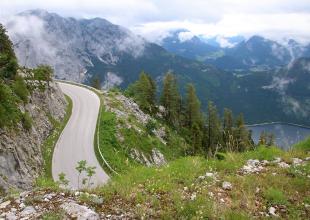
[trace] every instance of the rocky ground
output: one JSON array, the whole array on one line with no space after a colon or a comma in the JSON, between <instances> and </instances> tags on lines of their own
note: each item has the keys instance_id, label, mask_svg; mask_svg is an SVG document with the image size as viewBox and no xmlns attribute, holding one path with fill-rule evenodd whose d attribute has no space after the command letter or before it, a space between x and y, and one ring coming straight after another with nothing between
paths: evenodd
<instances>
[{"instance_id":1,"label":"rocky ground","mask_svg":"<svg viewBox=\"0 0 310 220\"><path fill-rule=\"evenodd\" d=\"M159 214L161 210L157 210L151 203L139 203L124 199L124 198L116 193L111 197L103 193L103 191L91 191L93 192L44 189L19 192L13 192L5 197L0 199L0 219L80 219L128 219L143 218L148 219L153 218L159 218ZM206 197L216 203L220 207L233 207L234 202L232 195L236 192L240 191L240 186L236 185L232 182L227 181L216 171L206 167L206 173L195 178L190 186L179 187L178 191L183 201L193 202L198 201L202 193L207 190ZM310 156L303 159L293 158L290 163L285 162L282 158L277 157L272 160L265 160L249 159L234 175L239 176L255 175L259 178L269 172L275 176L284 169L304 167L310 163ZM277 217L286 218L288 210L287 205L271 205L267 206L263 202L261 196L262 188L256 187L254 194L255 211L252 216L259 219L271 217ZM156 193L155 195L163 205L169 205L169 199L165 193ZM150 194L145 184L137 184L137 192L144 194ZM310 204L303 202L304 218L310 215ZM305 177L310 180L310 174ZM301 172L300 175L307 175ZM134 194L129 196L134 198Z\"/></svg>"}]
</instances>

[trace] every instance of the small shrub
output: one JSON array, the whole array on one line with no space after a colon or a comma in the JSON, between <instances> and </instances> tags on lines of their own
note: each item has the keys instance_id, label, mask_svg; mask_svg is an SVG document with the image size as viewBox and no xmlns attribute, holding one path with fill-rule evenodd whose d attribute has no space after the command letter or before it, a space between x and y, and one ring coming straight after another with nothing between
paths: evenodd
<instances>
[{"instance_id":1,"label":"small shrub","mask_svg":"<svg viewBox=\"0 0 310 220\"><path fill-rule=\"evenodd\" d=\"M24 128L29 131L31 129L32 125L32 119L29 114L28 112L25 112L22 117L22 123Z\"/></svg>"},{"instance_id":2,"label":"small shrub","mask_svg":"<svg viewBox=\"0 0 310 220\"><path fill-rule=\"evenodd\" d=\"M13 85L13 89L15 94L25 103L29 102L28 101L29 92L27 88L27 86L23 78L19 77L17 77Z\"/></svg>"},{"instance_id":3,"label":"small shrub","mask_svg":"<svg viewBox=\"0 0 310 220\"><path fill-rule=\"evenodd\" d=\"M279 205L283 205L287 204L287 198L281 190L276 189L272 187L271 187L267 189L264 194L265 199L271 204L273 205L275 204Z\"/></svg>"},{"instance_id":4,"label":"small shrub","mask_svg":"<svg viewBox=\"0 0 310 220\"><path fill-rule=\"evenodd\" d=\"M225 160L226 157L224 153L216 153L215 156L218 160Z\"/></svg>"},{"instance_id":5,"label":"small shrub","mask_svg":"<svg viewBox=\"0 0 310 220\"><path fill-rule=\"evenodd\" d=\"M150 135L154 135L153 130L156 129L156 124L153 120L149 120L146 125L145 128L146 128L146 132Z\"/></svg>"},{"instance_id":6,"label":"small shrub","mask_svg":"<svg viewBox=\"0 0 310 220\"><path fill-rule=\"evenodd\" d=\"M65 218L65 215L63 210L56 210L58 211L53 211L45 212L41 217L42 220L61 220Z\"/></svg>"},{"instance_id":7,"label":"small shrub","mask_svg":"<svg viewBox=\"0 0 310 220\"><path fill-rule=\"evenodd\" d=\"M272 147L260 146L259 147L252 151L245 153L246 158L249 159L267 160L272 160L276 157L279 157L283 155L284 151L276 147Z\"/></svg>"},{"instance_id":8,"label":"small shrub","mask_svg":"<svg viewBox=\"0 0 310 220\"><path fill-rule=\"evenodd\" d=\"M293 146L293 149L305 151L310 151L310 137L305 140L301 142L300 142Z\"/></svg>"},{"instance_id":9,"label":"small shrub","mask_svg":"<svg viewBox=\"0 0 310 220\"><path fill-rule=\"evenodd\" d=\"M46 189L50 189L57 190L59 189L59 185L56 181L55 183L51 178L42 177L38 177L35 181L35 186L41 188Z\"/></svg>"}]
</instances>

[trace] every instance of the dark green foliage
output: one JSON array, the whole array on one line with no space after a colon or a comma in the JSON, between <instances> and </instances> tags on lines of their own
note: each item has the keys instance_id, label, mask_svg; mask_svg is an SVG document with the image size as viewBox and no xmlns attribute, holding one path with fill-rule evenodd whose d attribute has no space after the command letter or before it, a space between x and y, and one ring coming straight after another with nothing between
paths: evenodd
<instances>
[{"instance_id":1,"label":"dark green foliage","mask_svg":"<svg viewBox=\"0 0 310 220\"><path fill-rule=\"evenodd\" d=\"M225 160L226 157L224 153L216 153L215 156L218 160Z\"/></svg>"},{"instance_id":2,"label":"dark green foliage","mask_svg":"<svg viewBox=\"0 0 310 220\"><path fill-rule=\"evenodd\" d=\"M198 154L203 152L202 145L203 147L203 133L201 127L195 122L192 126L190 130L191 142L191 143L193 150L192 154Z\"/></svg>"},{"instance_id":3,"label":"dark green foliage","mask_svg":"<svg viewBox=\"0 0 310 220\"><path fill-rule=\"evenodd\" d=\"M16 57L13 49L13 45L9 38L6 34L6 31L2 25L1 23L0 26L0 78L6 78L13 79L17 72L18 65L17 64Z\"/></svg>"},{"instance_id":4,"label":"dark green foliage","mask_svg":"<svg viewBox=\"0 0 310 220\"><path fill-rule=\"evenodd\" d=\"M209 157L219 150L222 146L222 142L221 123L218 114L216 106L210 101L208 105L207 123L206 136L207 141L206 146L206 152L208 152Z\"/></svg>"},{"instance_id":5,"label":"dark green foliage","mask_svg":"<svg viewBox=\"0 0 310 220\"><path fill-rule=\"evenodd\" d=\"M21 121L24 127L29 130L31 127L32 122L31 118L28 113L22 114L19 108L20 103L23 102L24 104L28 103L29 96L30 94L29 90L31 91L37 88L45 89L46 85L49 87L49 84L52 79L53 75L53 71L51 67L44 65L38 66L38 68L32 70L24 68L20 70L21 74L17 74L18 66L12 43L6 34L6 31L0 23L0 127L12 127ZM24 80L27 79L27 82Z\"/></svg>"},{"instance_id":6,"label":"dark green foliage","mask_svg":"<svg viewBox=\"0 0 310 220\"><path fill-rule=\"evenodd\" d=\"M243 151L249 149L252 145L250 133L245 127L242 114L234 122L232 110L224 109L223 126L216 107L213 102L209 102L207 119L205 118L201 110L200 101L197 96L195 88L193 84L188 84L186 96L183 103L179 92L177 80L175 75L171 73L167 73L164 78L161 94L160 103L165 109L163 116L166 122L185 138L187 142L191 147L185 150L188 154L193 155L202 154L212 156L218 152L235 151ZM154 80L147 74L142 72L138 81L130 85L125 92L126 96L133 97L142 110L153 115L156 108L156 88ZM156 125L151 122L146 125L146 134L153 135L153 131Z\"/></svg>"},{"instance_id":7,"label":"dark green foliage","mask_svg":"<svg viewBox=\"0 0 310 220\"><path fill-rule=\"evenodd\" d=\"M1 78L0 80L0 127L9 126L11 126L15 124L19 121L21 117L21 113L19 109L17 107L18 98L16 96L13 92L10 86L7 85L2 82L1 83Z\"/></svg>"},{"instance_id":8,"label":"dark green foliage","mask_svg":"<svg viewBox=\"0 0 310 220\"><path fill-rule=\"evenodd\" d=\"M53 70L50 66L46 65L39 65L38 67L33 70L33 75L35 80L38 80L39 84L39 88L42 90L45 90L46 85L46 83L49 88L49 84L52 80L53 74Z\"/></svg>"},{"instance_id":9,"label":"dark green foliage","mask_svg":"<svg viewBox=\"0 0 310 220\"><path fill-rule=\"evenodd\" d=\"M186 107L186 116L185 114L186 120L186 124L188 127L192 127L194 124L201 125L202 123L202 118L200 106L200 102L196 94L195 88L192 84L188 84L187 89L186 104L185 109Z\"/></svg>"},{"instance_id":10,"label":"dark green foliage","mask_svg":"<svg viewBox=\"0 0 310 220\"><path fill-rule=\"evenodd\" d=\"M155 128L156 130L156 124L153 120L149 120L146 125L145 128L146 126L146 130L149 135L154 135L153 131L154 131Z\"/></svg>"},{"instance_id":11,"label":"dark green foliage","mask_svg":"<svg viewBox=\"0 0 310 220\"><path fill-rule=\"evenodd\" d=\"M26 130L30 130L32 126L32 119L28 112L25 112L22 116L22 122L23 126Z\"/></svg>"},{"instance_id":12,"label":"dark green foliage","mask_svg":"<svg viewBox=\"0 0 310 220\"><path fill-rule=\"evenodd\" d=\"M171 73L167 73L164 78L163 84L163 88L160 101L162 106L165 108L165 118L171 125L175 126L179 125L180 114L181 110L181 97L178 89L177 80L175 75Z\"/></svg>"},{"instance_id":13,"label":"dark green foliage","mask_svg":"<svg viewBox=\"0 0 310 220\"><path fill-rule=\"evenodd\" d=\"M236 142L235 143L236 151L243 151L251 148L251 143L249 139L249 132L245 126L243 115L244 114L240 114L236 119L235 124L234 134Z\"/></svg>"},{"instance_id":14,"label":"dark green foliage","mask_svg":"<svg viewBox=\"0 0 310 220\"><path fill-rule=\"evenodd\" d=\"M101 82L99 76L95 76L92 81L92 87L93 87L100 90L101 88Z\"/></svg>"},{"instance_id":15,"label":"dark green foliage","mask_svg":"<svg viewBox=\"0 0 310 220\"><path fill-rule=\"evenodd\" d=\"M16 79L14 83L13 84L13 89L16 95L25 103L29 102L28 101L29 92L27 88L27 86L23 78L21 77L16 77Z\"/></svg>"},{"instance_id":16,"label":"dark green foliage","mask_svg":"<svg viewBox=\"0 0 310 220\"><path fill-rule=\"evenodd\" d=\"M150 113L154 114L156 111L156 84L152 78L149 75L142 71L140 75L139 80L129 86L125 93L128 96L132 97L137 103L144 112Z\"/></svg>"}]
</instances>

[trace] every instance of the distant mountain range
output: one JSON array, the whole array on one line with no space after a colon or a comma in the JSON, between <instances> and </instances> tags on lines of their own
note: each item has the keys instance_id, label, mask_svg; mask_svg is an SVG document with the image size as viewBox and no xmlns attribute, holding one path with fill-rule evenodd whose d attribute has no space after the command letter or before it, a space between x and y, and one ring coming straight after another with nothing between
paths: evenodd
<instances>
[{"instance_id":1,"label":"distant mountain range","mask_svg":"<svg viewBox=\"0 0 310 220\"><path fill-rule=\"evenodd\" d=\"M215 43L215 39L204 39L200 37L181 34L187 30L180 30L163 40L162 45L152 43L123 27L113 24L103 18L87 19L64 18L54 13L38 10L32 10L18 14L5 24L9 34L14 43L15 50L20 64L31 67L41 64L48 64L54 67L57 78L89 83L96 77L100 78L103 87L119 86L124 88L136 80L143 69L154 77L159 84L166 72L171 71L177 74L183 94L186 83L191 83L195 85L204 110L206 109L208 99L214 101L220 110L227 106L237 113L243 112L248 123L271 121L280 121L300 123L310 125L310 72L308 68L310 61L306 58L296 59L310 54L310 47L303 47L294 41L290 41L288 45L284 46L276 42L257 36L245 40L241 37L225 39L229 47L221 47Z\"/></svg>"},{"instance_id":2,"label":"distant mountain range","mask_svg":"<svg viewBox=\"0 0 310 220\"><path fill-rule=\"evenodd\" d=\"M228 70L265 70L279 68L289 64L301 57L310 57L310 45L304 46L291 39L284 45L274 41L258 36L253 36L248 39L247 40L240 36L229 38L222 38L218 40L215 38L206 39L201 37L192 35L188 30L178 30L173 32L167 37L162 40L162 46L169 51L178 55L188 58L200 61L205 63L212 64L221 69ZM192 37L182 40L182 35ZM219 42L220 41L224 42L222 46Z\"/></svg>"}]
</instances>

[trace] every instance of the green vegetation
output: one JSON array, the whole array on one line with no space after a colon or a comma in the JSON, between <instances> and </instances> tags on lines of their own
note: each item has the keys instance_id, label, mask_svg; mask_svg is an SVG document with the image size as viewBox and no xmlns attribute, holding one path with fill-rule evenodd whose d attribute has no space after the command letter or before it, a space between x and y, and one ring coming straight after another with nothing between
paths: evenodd
<instances>
[{"instance_id":1,"label":"green vegetation","mask_svg":"<svg viewBox=\"0 0 310 220\"><path fill-rule=\"evenodd\" d=\"M92 176L95 174L95 169L96 167L91 166L87 166L87 162L86 160L82 160L78 162L76 169L78 173L78 188L80 188L80 176L83 172L86 173L87 178L83 178L81 182L82 182L82 186L89 188L93 183L91 181Z\"/></svg>"},{"instance_id":2,"label":"green vegetation","mask_svg":"<svg viewBox=\"0 0 310 220\"><path fill-rule=\"evenodd\" d=\"M280 168L271 162L261 174L236 175L248 159L258 159L271 161L280 156L286 160L296 157L305 158L309 152L302 149L297 146L290 151L286 152L276 148L261 146L256 149L246 152L231 152L223 153L225 159L206 159L202 157L188 157L177 159L162 167L135 167L125 174L118 176L114 176L109 184L94 192L103 196L107 200L102 207L98 207L98 211L108 212L117 207L130 210L136 214L138 218L179 219L251 219L259 216L264 220L270 206L281 207L282 211L277 208L277 214L283 219L307 219L307 209L303 204L309 204L310 199L310 182L307 176L309 172L309 162L304 166L298 166L296 173L301 173L305 175L292 175L291 169ZM232 190L226 191L221 188L222 181L228 181L233 185ZM216 182L212 177L200 178L207 172L216 173ZM266 213L260 216L259 212Z\"/></svg>"},{"instance_id":3,"label":"green vegetation","mask_svg":"<svg viewBox=\"0 0 310 220\"><path fill-rule=\"evenodd\" d=\"M264 192L264 196L267 201L272 205L284 205L288 203L287 199L285 195L281 190L270 187Z\"/></svg>"},{"instance_id":4,"label":"green vegetation","mask_svg":"<svg viewBox=\"0 0 310 220\"><path fill-rule=\"evenodd\" d=\"M65 214L63 210L58 210L56 211L51 211L44 213L41 217L42 220L61 220L65 218Z\"/></svg>"},{"instance_id":5,"label":"green vegetation","mask_svg":"<svg viewBox=\"0 0 310 220\"><path fill-rule=\"evenodd\" d=\"M22 116L22 122L23 126L26 130L30 130L32 126L32 118L30 116L28 112L25 112Z\"/></svg>"},{"instance_id":6,"label":"green vegetation","mask_svg":"<svg viewBox=\"0 0 310 220\"><path fill-rule=\"evenodd\" d=\"M11 128L16 126L16 124L22 121L24 128L28 130L31 128L31 116L26 112L22 113L19 107L22 104L27 104L29 100L29 95L37 88L45 90L46 83L49 87L49 83L52 79L53 71L50 66L40 66L35 69L31 70L19 68L13 48L13 44L8 37L3 26L0 23L0 128L7 127ZM39 81L39 85L36 85L35 81Z\"/></svg>"},{"instance_id":7,"label":"green vegetation","mask_svg":"<svg viewBox=\"0 0 310 220\"><path fill-rule=\"evenodd\" d=\"M145 125L135 117L135 116L128 112L126 108L116 97L120 94L119 91L109 91L109 93L104 96L99 96L106 101L104 102L109 102L108 106L115 108L128 114L128 117L122 118L117 118L114 112L106 111L103 106L101 113L99 122L99 139L100 149L106 160L109 164L116 172L121 173L125 172L139 165L137 161L133 160L131 156L133 150L136 150L142 153L147 157L151 155L153 149L158 149L164 155L167 160L172 160L184 155L188 146L183 138L181 138L177 132L159 121L154 119L148 121ZM154 129L158 129L163 128L166 134L165 140L158 139L154 134ZM105 164L100 157L98 150L97 153L97 157L107 172L113 174L109 168L105 167Z\"/></svg>"},{"instance_id":8,"label":"green vegetation","mask_svg":"<svg viewBox=\"0 0 310 220\"><path fill-rule=\"evenodd\" d=\"M160 98L160 102L156 104L156 89L154 81L148 74L142 72L138 81L128 87L124 94L131 97L140 105L142 110L156 118L159 110L155 106L159 104L164 107L163 115L164 123L183 137L192 148L187 149L187 154L195 155L214 156L219 152L236 151L245 151L254 147L250 133L245 126L243 115L239 114L234 120L232 111L228 109L224 109L224 116L221 120L217 109L211 100L209 102L206 116L201 109L201 103L196 94L196 90L193 84L188 84L184 100L179 91L178 81L175 75L171 73L167 73L164 78Z\"/></svg>"},{"instance_id":9,"label":"green vegetation","mask_svg":"<svg viewBox=\"0 0 310 220\"><path fill-rule=\"evenodd\" d=\"M52 179L52 159L55 145L61 133L68 121L71 115L72 111L72 100L67 96L65 96L68 104L66 110L66 114L63 120L59 121L55 120L51 115L48 115L49 119L53 126L53 130L51 134L49 136L44 142L42 146L42 151L44 162L44 177L51 179Z\"/></svg>"},{"instance_id":10,"label":"green vegetation","mask_svg":"<svg viewBox=\"0 0 310 220\"><path fill-rule=\"evenodd\" d=\"M294 148L295 149L307 151L310 151L310 136L309 138L295 145Z\"/></svg>"},{"instance_id":11,"label":"green vegetation","mask_svg":"<svg viewBox=\"0 0 310 220\"><path fill-rule=\"evenodd\" d=\"M136 101L140 108L144 111L148 113L154 113L156 110L156 84L154 80L147 74L144 72L142 72L138 81L130 85L126 91L126 95L133 97Z\"/></svg>"}]
</instances>

